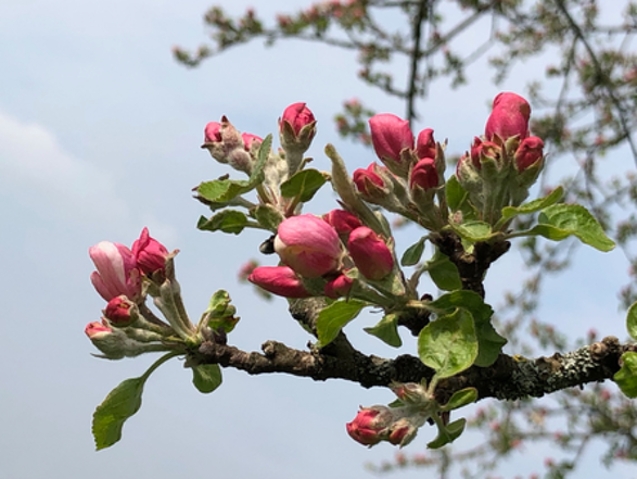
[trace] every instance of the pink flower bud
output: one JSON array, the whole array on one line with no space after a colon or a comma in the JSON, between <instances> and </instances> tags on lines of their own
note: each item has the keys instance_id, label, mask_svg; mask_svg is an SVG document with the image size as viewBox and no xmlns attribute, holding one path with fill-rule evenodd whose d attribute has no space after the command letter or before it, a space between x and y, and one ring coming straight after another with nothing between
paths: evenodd
<instances>
[{"instance_id":1,"label":"pink flower bud","mask_svg":"<svg viewBox=\"0 0 637 479\"><path fill-rule=\"evenodd\" d=\"M90 279L97 292L107 301L120 295L125 295L132 300L137 301L141 293L141 283L140 272L132 252L125 245L104 241L89 248L89 254L97 270L92 273Z\"/></svg>"},{"instance_id":2,"label":"pink flower bud","mask_svg":"<svg viewBox=\"0 0 637 479\"><path fill-rule=\"evenodd\" d=\"M252 148L253 143L257 148L263 141L262 138L256 135L249 133L242 133L241 135L244 145L245 150L249 152Z\"/></svg>"},{"instance_id":3,"label":"pink flower bud","mask_svg":"<svg viewBox=\"0 0 637 479\"><path fill-rule=\"evenodd\" d=\"M413 440L417 432L417 428L409 422L409 420L405 418L401 418L391 425L389 431L389 435L387 439L391 444L396 445L404 446Z\"/></svg>"},{"instance_id":4,"label":"pink flower bud","mask_svg":"<svg viewBox=\"0 0 637 479\"><path fill-rule=\"evenodd\" d=\"M104 315L112 325L121 327L129 325L137 319L138 313L137 306L124 295L120 295L110 300L103 312Z\"/></svg>"},{"instance_id":5,"label":"pink flower bud","mask_svg":"<svg viewBox=\"0 0 637 479\"><path fill-rule=\"evenodd\" d=\"M274 241L274 249L279 255L283 263L292 268L297 274L309 278L316 278L339 269L342 252L341 243L336 230L326 222L316 216L309 214L305 214L287 218L278 226L277 235Z\"/></svg>"},{"instance_id":6,"label":"pink flower bud","mask_svg":"<svg viewBox=\"0 0 637 479\"><path fill-rule=\"evenodd\" d=\"M165 264L169 254L166 247L150 236L148 228L144 227L139 238L132 244L132 252L138 267L145 275L150 275L159 270L163 272L165 269Z\"/></svg>"},{"instance_id":7,"label":"pink flower bud","mask_svg":"<svg viewBox=\"0 0 637 479\"><path fill-rule=\"evenodd\" d=\"M384 163L388 165L401 163L401 151L414 148L414 138L409 126L409 122L400 118L395 115L386 113L373 115L369 120L372 142L375 151L377 155Z\"/></svg>"},{"instance_id":8,"label":"pink flower bud","mask_svg":"<svg viewBox=\"0 0 637 479\"><path fill-rule=\"evenodd\" d=\"M254 269L247 279L254 284L274 294L290 298L304 298L312 296L305 288L302 282L292 269L286 266L259 266Z\"/></svg>"},{"instance_id":9,"label":"pink flower bud","mask_svg":"<svg viewBox=\"0 0 637 479\"><path fill-rule=\"evenodd\" d=\"M345 275L341 274L327 283L324 288L324 293L328 298L335 299L342 297L347 295L351 289L353 284L353 279Z\"/></svg>"},{"instance_id":10,"label":"pink flower bud","mask_svg":"<svg viewBox=\"0 0 637 479\"><path fill-rule=\"evenodd\" d=\"M480 170L482 166L482 158L488 158L499 164L501 159L502 149L498 144L490 141L484 141L478 137L474 137L474 141L471 147L471 160L476 169Z\"/></svg>"},{"instance_id":11,"label":"pink flower bud","mask_svg":"<svg viewBox=\"0 0 637 479\"><path fill-rule=\"evenodd\" d=\"M517 169L520 172L524 171L532 165L543 158L543 151L544 143L539 137L531 136L526 138L521 142L516 151L514 156Z\"/></svg>"},{"instance_id":12,"label":"pink flower bud","mask_svg":"<svg viewBox=\"0 0 637 479\"><path fill-rule=\"evenodd\" d=\"M112 329L108 326L102 322L96 322L98 321L87 324L84 331L88 338L92 340L96 338L100 338L112 333Z\"/></svg>"},{"instance_id":13,"label":"pink flower bud","mask_svg":"<svg viewBox=\"0 0 637 479\"><path fill-rule=\"evenodd\" d=\"M388 193L383 179L379 174L380 167L376 163L372 163L365 169L356 169L353 174L353 181L355 184L358 191L365 196L372 198L384 197Z\"/></svg>"},{"instance_id":14,"label":"pink flower bud","mask_svg":"<svg viewBox=\"0 0 637 479\"><path fill-rule=\"evenodd\" d=\"M218 122L210 122L205 126L204 133L204 142L222 142L221 131L221 124Z\"/></svg>"},{"instance_id":15,"label":"pink flower bud","mask_svg":"<svg viewBox=\"0 0 637 479\"><path fill-rule=\"evenodd\" d=\"M435 160L432 158L423 158L416 163L410 172L409 185L412 190L416 187L418 187L426 191L437 187L439 183L439 178L435 166Z\"/></svg>"},{"instance_id":16,"label":"pink flower bud","mask_svg":"<svg viewBox=\"0 0 637 479\"><path fill-rule=\"evenodd\" d=\"M428 128L422 130L419 134L417 138L416 145L416 151L418 159L427 158L436 158L436 152L437 150L436 143L433 136L433 129Z\"/></svg>"},{"instance_id":17,"label":"pink flower bud","mask_svg":"<svg viewBox=\"0 0 637 479\"><path fill-rule=\"evenodd\" d=\"M287 123L290 125L296 136L299 136L302 129L306 126L314 124L316 121L311 109L307 108L306 103L300 102L289 105L284 111L280 121L282 123Z\"/></svg>"},{"instance_id":18,"label":"pink flower bud","mask_svg":"<svg viewBox=\"0 0 637 479\"><path fill-rule=\"evenodd\" d=\"M361 444L371 446L377 444L386 438L388 428L392 423L393 419L393 415L387 406L375 406L370 408L361 408L357 415L352 422L346 424L346 428L349 435L355 440Z\"/></svg>"},{"instance_id":19,"label":"pink flower bud","mask_svg":"<svg viewBox=\"0 0 637 479\"><path fill-rule=\"evenodd\" d=\"M339 235L347 237L354 229L362 225L362 224L358 217L348 211L344 210L335 209L326 214L321 218L335 229Z\"/></svg>"},{"instance_id":20,"label":"pink flower bud","mask_svg":"<svg viewBox=\"0 0 637 479\"><path fill-rule=\"evenodd\" d=\"M493 102L493 109L487 121L485 128L485 135L488 140L493 140L495 134L505 142L508 138L518 135L522 140L528 136L528 126L531 110L529 103L522 97L514 93L508 92L502 92L497 95Z\"/></svg>"},{"instance_id":21,"label":"pink flower bud","mask_svg":"<svg viewBox=\"0 0 637 479\"><path fill-rule=\"evenodd\" d=\"M376 233L366 226L361 226L353 231L350 235L347 245L350 254L356 266L359 270L367 279L374 280L380 280L386 277L393 270L394 262L393 256L387 245Z\"/></svg>"}]
</instances>

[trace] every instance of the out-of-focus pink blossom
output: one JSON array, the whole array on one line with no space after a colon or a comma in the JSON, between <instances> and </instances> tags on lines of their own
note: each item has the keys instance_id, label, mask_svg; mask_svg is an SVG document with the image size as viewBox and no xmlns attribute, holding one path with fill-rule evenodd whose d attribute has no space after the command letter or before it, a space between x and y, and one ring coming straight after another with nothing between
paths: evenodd
<instances>
[{"instance_id":1,"label":"out-of-focus pink blossom","mask_svg":"<svg viewBox=\"0 0 637 479\"><path fill-rule=\"evenodd\" d=\"M373 147L378 157L386 164L400 164L401 160L400 153L405 149L414 149L414 137L409 126L409 122L393 114L385 113L372 116L369 121Z\"/></svg>"},{"instance_id":2,"label":"out-of-focus pink blossom","mask_svg":"<svg viewBox=\"0 0 637 479\"><path fill-rule=\"evenodd\" d=\"M150 236L148 228L144 227L139 238L132 244L132 252L138 267L144 274L151 275L158 270L164 271L165 267L165 263L169 253L165 246Z\"/></svg>"},{"instance_id":3,"label":"out-of-focus pink blossom","mask_svg":"<svg viewBox=\"0 0 637 479\"><path fill-rule=\"evenodd\" d=\"M309 278L315 278L337 270L340 266L342 251L340 239L335 229L319 217L309 214L305 214L288 218L279 225L274 243L274 249L279 255L283 263L292 268L297 274Z\"/></svg>"},{"instance_id":4,"label":"out-of-focus pink blossom","mask_svg":"<svg viewBox=\"0 0 637 479\"><path fill-rule=\"evenodd\" d=\"M493 102L493 108L485 127L485 135L488 140L493 140L494 135L505 141L509 138L517 135L522 139L526 138L529 134L529 130L528 126L531 110L529 103L523 97L511 92L502 92L497 95Z\"/></svg>"},{"instance_id":5,"label":"out-of-focus pink blossom","mask_svg":"<svg viewBox=\"0 0 637 479\"><path fill-rule=\"evenodd\" d=\"M120 295L125 295L130 299L135 302L141 293L141 279L139 270L134 256L130 249L121 244L104 241L89 248L89 255L97 270L92 273L90 279L97 292L107 301Z\"/></svg>"},{"instance_id":6,"label":"out-of-focus pink blossom","mask_svg":"<svg viewBox=\"0 0 637 479\"><path fill-rule=\"evenodd\" d=\"M394 264L394 260L391 252L385 242L372 230L364 225L351 232L347 244L348 250L357 268L367 279L374 280L380 280L386 277L393 270Z\"/></svg>"},{"instance_id":7,"label":"out-of-focus pink blossom","mask_svg":"<svg viewBox=\"0 0 637 479\"><path fill-rule=\"evenodd\" d=\"M292 298L301 298L310 297L311 295L304 287L301 280L292 269L286 266L259 266L254 269L247 279L254 284L274 294L285 297Z\"/></svg>"},{"instance_id":8,"label":"out-of-focus pink blossom","mask_svg":"<svg viewBox=\"0 0 637 479\"><path fill-rule=\"evenodd\" d=\"M518 147L515 153L515 164L519 172L525 171L528 168L537 162L542 160L544 143L539 137L531 136L523 140Z\"/></svg>"}]
</instances>

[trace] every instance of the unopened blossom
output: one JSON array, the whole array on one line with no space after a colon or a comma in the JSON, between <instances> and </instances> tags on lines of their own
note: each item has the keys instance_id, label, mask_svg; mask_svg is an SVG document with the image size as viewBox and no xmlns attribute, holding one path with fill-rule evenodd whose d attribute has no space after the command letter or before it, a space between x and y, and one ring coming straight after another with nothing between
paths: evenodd
<instances>
[{"instance_id":1,"label":"unopened blossom","mask_svg":"<svg viewBox=\"0 0 637 479\"><path fill-rule=\"evenodd\" d=\"M437 150L436 143L433 136L433 129L429 128L422 130L419 134L416 141L416 154L419 159L426 158L436 158L436 152Z\"/></svg>"},{"instance_id":2,"label":"unopened blossom","mask_svg":"<svg viewBox=\"0 0 637 479\"><path fill-rule=\"evenodd\" d=\"M405 446L414 439L418 430L407 418L400 418L391 425L389 429L389 434L387 438L387 441L394 445Z\"/></svg>"},{"instance_id":3,"label":"unopened blossom","mask_svg":"<svg viewBox=\"0 0 637 479\"><path fill-rule=\"evenodd\" d=\"M138 316L138 309L136 304L123 295L120 295L110 300L103 312L104 316L108 319L109 323L115 326L127 326L136 320Z\"/></svg>"},{"instance_id":4,"label":"unopened blossom","mask_svg":"<svg viewBox=\"0 0 637 479\"><path fill-rule=\"evenodd\" d=\"M393 114L385 113L372 116L369 120L372 142L375 151L380 160L390 167L394 167L402 162L401 157L401 152L406 149L414 149L414 138L407 120L404 120Z\"/></svg>"},{"instance_id":5,"label":"unopened blossom","mask_svg":"<svg viewBox=\"0 0 637 479\"><path fill-rule=\"evenodd\" d=\"M159 270L164 271L166 260L169 254L165 246L150 236L148 228L144 227L139 238L132 244L132 252L138 267L145 274L150 275Z\"/></svg>"},{"instance_id":6,"label":"unopened blossom","mask_svg":"<svg viewBox=\"0 0 637 479\"><path fill-rule=\"evenodd\" d=\"M352 231L348 240L347 247L351 257L359 271L368 279L373 280L381 280L393 271L394 263L393 255L384 241L372 230L364 225Z\"/></svg>"},{"instance_id":7,"label":"unopened blossom","mask_svg":"<svg viewBox=\"0 0 637 479\"><path fill-rule=\"evenodd\" d=\"M221 131L221 123L217 122L210 122L206 124L204 131L204 142L222 142Z\"/></svg>"},{"instance_id":8,"label":"unopened blossom","mask_svg":"<svg viewBox=\"0 0 637 479\"><path fill-rule=\"evenodd\" d=\"M335 209L322 216L324 221L325 221L335 229L339 235L347 237L351 231L360 226L362 226L362 223L358 217L348 211L339 209Z\"/></svg>"},{"instance_id":9,"label":"unopened blossom","mask_svg":"<svg viewBox=\"0 0 637 479\"><path fill-rule=\"evenodd\" d=\"M422 158L414 165L410 172L409 185L412 190L417 187L418 187L426 191L437 187L439 182L439 177L435 165L435 160L432 158Z\"/></svg>"},{"instance_id":10,"label":"unopened blossom","mask_svg":"<svg viewBox=\"0 0 637 479\"><path fill-rule=\"evenodd\" d=\"M372 446L387 438L388 429L394 419L393 415L388 407L382 406L374 406L367 408L361 408L352 422L346 424L346 428L349 435L358 442L364 445Z\"/></svg>"},{"instance_id":11,"label":"unopened blossom","mask_svg":"<svg viewBox=\"0 0 637 479\"><path fill-rule=\"evenodd\" d=\"M502 147L499 145L491 141L485 141L478 137L474 137L474 141L471 147L470 156L471 160L476 169L480 170L482 167L482 159L485 158L495 161L498 165L501 161L502 153Z\"/></svg>"},{"instance_id":12,"label":"unopened blossom","mask_svg":"<svg viewBox=\"0 0 637 479\"><path fill-rule=\"evenodd\" d=\"M382 178L379 173L381 167L375 163L371 163L366 169L358 168L353 173L353 181L358 191L366 197L373 198L384 197L388 191Z\"/></svg>"},{"instance_id":13,"label":"unopened blossom","mask_svg":"<svg viewBox=\"0 0 637 479\"><path fill-rule=\"evenodd\" d=\"M249 133L242 133L241 135L244 145L245 150L247 151L251 151L253 143L256 146L260 145L263 141L264 140L260 137L256 135Z\"/></svg>"},{"instance_id":14,"label":"unopened blossom","mask_svg":"<svg viewBox=\"0 0 637 479\"><path fill-rule=\"evenodd\" d=\"M335 299L346 296L350 291L353 285L354 280L351 278L343 274L340 274L335 278L331 280L325 285L324 289L324 293L328 298Z\"/></svg>"},{"instance_id":15,"label":"unopened blossom","mask_svg":"<svg viewBox=\"0 0 637 479\"><path fill-rule=\"evenodd\" d=\"M301 280L292 269L286 266L259 266L254 269L247 279L252 283L274 294L285 297L292 298L304 298L312 295L305 289Z\"/></svg>"},{"instance_id":16,"label":"unopened blossom","mask_svg":"<svg viewBox=\"0 0 637 479\"><path fill-rule=\"evenodd\" d=\"M488 140L493 140L495 135L505 141L510 137L517 136L521 139L526 138L529 134L529 130L528 126L531 110L529 103L523 97L511 92L502 92L497 95L493 102L493 109L487 121L485 128L485 135Z\"/></svg>"},{"instance_id":17,"label":"unopened blossom","mask_svg":"<svg viewBox=\"0 0 637 479\"><path fill-rule=\"evenodd\" d=\"M98 321L87 324L84 331L88 338L91 339L102 337L108 334L112 334L112 328L111 328L103 322L96 322Z\"/></svg>"},{"instance_id":18,"label":"unopened blossom","mask_svg":"<svg viewBox=\"0 0 637 479\"><path fill-rule=\"evenodd\" d=\"M315 118L311 110L307 107L306 103L300 102L289 105L286 109L285 109L279 122L289 124L296 135L298 136L303 128L307 126L310 126L316 122Z\"/></svg>"},{"instance_id":19,"label":"unopened blossom","mask_svg":"<svg viewBox=\"0 0 637 479\"><path fill-rule=\"evenodd\" d=\"M139 270L134 256L130 249L121 244L104 241L89 248L89 255L97 269L90 276L91 282L99 294L107 301L119 295L126 295L129 299L136 301L141 293L141 279Z\"/></svg>"},{"instance_id":20,"label":"unopened blossom","mask_svg":"<svg viewBox=\"0 0 637 479\"><path fill-rule=\"evenodd\" d=\"M319 217L309 214L305 214L287 218L278 226L277 233L274 243L274 248L284 264L292 268L297 274L309 278L315 278L337 270L340 266L342 251L340 239L335 229Z\"/></svg>"},{"instance_id":21,"label":"unopened blossom","mask_svg":"<svg viewBox=\"0 0 637 479\"><path fill-rule=\"evenodd\" d=\"M516 151L514 157L517 170L521 172L525 170L543 158L543 151L544 143L539 137L531 136L526 138L521 142Z\"/></svg>"}]
</instances>

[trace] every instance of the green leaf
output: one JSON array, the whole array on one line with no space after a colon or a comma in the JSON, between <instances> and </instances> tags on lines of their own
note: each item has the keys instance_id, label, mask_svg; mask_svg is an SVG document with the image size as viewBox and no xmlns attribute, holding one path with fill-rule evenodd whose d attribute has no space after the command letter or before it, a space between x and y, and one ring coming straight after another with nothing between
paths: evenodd
<instances>
[{"instance_id":1,"label":"green leaf","mask_svg":"<svg viewBox=\"0 0 637 479\"><path fill-rule=\"evenodd\" d=\"M258 184L262 183L263 179L263 171L266 164L268 160L271 148L272 142L272 134L268 134L262 142L259 148L257 155L257 160L253 168L249 183L252 188L256 187Z\"/></svg>"},{"instance_id":2,"label":"green leaf","mask_svg":"<svg viewBox=\"0 0 637 479\"><path fill-rule=\"evenodd\" d=\"M508 342L505 338L498 334L491 323L490 319L486 318L475 319L475 314L474 316L475 322L474 322L479 345L479 350L478 355L474 363L476 366L487 367L493 364L501 352L503 347Z\"/></svg>"},{"instance_id":3,"label":"green leaf","mask_svg":"<svg viewBox=\"0 0 637 479\"><path fill-rule=\"evenodd\" d=\"M456 267L447 256L436 249L436 252L428 264L427 270L432 280L440 290L449 291L459 290L462 286L460 275Z\"/></svg>"},{"instance_id":4,"label":"green leaf","mask_svg":"<svg viewBox=\"0 0 637 479\"><path fill-rule=\"evenodd\" d=\"M630 398L637 398L637 353L633 352L625 352L621 357L622 366L618 372L614 375L613 379L618 385L625 395Z\"/></svg>"},{"instance_id":5,"label":"green leaf","mask_svg":"<svg viewBox=\"0 0 637 479\"><path fill-rule=\"evenodd\" d=\"M254 187L248 181L242 180L219 179L201 183L196 190L199 196L208 201L214 203L226 203L232 200L238 196L252 190Z\"/></svg>"},{"instance_id":6,"label":"green leaf","mask_svg":"<svg viewBox=\"0 0 637 479\"><path fill-rule=\"evenodd\" d=\"M441 314L452 312L456 307L461 307L467 310L472 314L473 318L477 321L488 319L493 315L493 308L482 300L479 294L472 291L463 290L459 290L442 295L434 301L429 302L428 305L434 312Z\"/></svg>"},{"instance_id":7,"label":"green leaf","mask_svg":"<svg viewBox=\"0 0 637 479\"><path fill-rule=\"evenodd\" d=\"M379 338L387 344L394 347L401 347L402 342L397 330L397 324L398 316L395 314L386 314L375 326L364 328L364 331Z\"/></svg>"},{"instance_id":8,"label":"green leaf","mask_svg":"<svg viewBox=\"0 0 637 479\"><path fill-rule=\"evenodd\" d=\"M141 406L141 398L147 375L144 375L138 378L133 378L125 380L109 393L102 403L98 405L93 415L92 429L97 451L111 446L121 439L122 429L125 421L137 412Z\"/></svg>"},{"instance_id":9,"label":"green leaf","mask_svg":"<svg viewBox=\"0 0 637 479\"><path fill-rule=\"evenodd\" d=\"M466 419L461 418L448 424L445 429L439 429L438 436L434 440L427 444L428 447L432 449L437 449L453 441L462 434L466 423Z\"/></svg>"},{"instance_id":10,"label":"green leaf","mask_svg":"<svg viewBox=\"0 0 637 479\"><path fill-rule=\"evenodd\" d=\"M247 216L242 212L234 210L224 210L207 219L201 216L197 224L197 228L206 231L221 231L227 233L238 234L245 228L248 223Z\"/></svg>"},{"instance_id":11,"label":"green leaf","mask_svg":"<svg viewBox=\"0 0 637 479\"><path fill-rule=\"evenodd\" d=\"M316 325L319 347L323 347L333 341L344 326L354 319L367 304L363 301L353 300L345 301L341 300L333 303L322 310L317 317Z\"/></svg>"},{"instance_id":12,"label":"green leaf","mask_svg":"<svg viewBox=\"0 0 637 479\"><path fill-rule=\"evenodd\" d=\"M449 400L446 405L442 406L439 410L445 411L449 411L460 408L466 405L470 404L474 402L478 399L478 394L477 389L470 387L455 392Z\"/></svg>"},{"instance_id":13,"label":"green leaf","mask_svg":"<svg viewBox=\"0 0 637 479\"><path fill-rule=\"evenodd\" d=\"M454 313L439 318L425 326L421 331L418 338L418 353L422 362L436 371L436 375L440 378L445 378L453 376L469 368L474 362L478 354L478 342L475 330L473 317L467 310L458 308Z\"/></svg>"},{"instance_id":14,"label":"green leaf","mask_svg":"<svg viewBox=\"0 0 637 479\"><path fill-rule=\"evenodd\" d=\"M485 222L477 220L470 221L467 221L461 224L449 224L461 238L467 241L474 243L480 241L487 241L492 238L493 234L491 226Z\"/></svg>"},{"instance_id":15,"label":"green leaf","mask_svg":"<svg viewBox=\"0 0 637 479\"><path fill-rule=\"evenodd\" d=\"M219 387L222 382L222 375L221 370L218 364L201 364L192 367L193 375L192 381L197 390L203 393L210 393Z\"/></svg>"},{"instance_id":16,"label":"green leaf","mask_svg":"<svg viewBox=\"0 0 637 479\"><path fill-rule=\"evenodd\" d=\"M296 173L290 178L281 184L280 190L283 197L290 198L297 198L301 202L306 202L312 199L314 195L327 181L324 175L316 169L306 169Z\"/></svg>"},{"instance_id":17,"label":"green leaf","mask_svg":"<svg viewBox=\"0 0 637 479\"><path fill-rule=\"evenodd\" d=\"M519 215L533 213L541 210L553 205L562 199L564 192L563 188L559 186L548 195L546 197L537 199L521 205L517 207L507 206L502 209L502 219L499 221L505 221Z\"/></svg>"},{"instance_id":18,"label":"green leaf","mask_svg":"<svg viewBox=\"0 0 637 479\"><path fill-rule=\"evenodd\" d=\"M539 235L551 240L558 241L562 240L571 235L575 236L585 243L601 251L606 252L611 250L615 247L615 243L604 232L601 226L588 210L581 205L563 204L557 204L543 209L538 219L540 224L536 226L529 231L529 235Z\"/></svg>"},{"instance_id":19,"label":"green leaf","mask_svg":"<svg viewBox=\"0 0 637 479\"><path fill-rule=\"evenodd\" d=\"M284 217L280 211L272 205L268 204L264 204L262 205L258 205L254 210L254 216L258 223L263 227L269 230L269 231L276 232L279 224L283 221Z\"/></svg>"},{"instance_id":20,"label":"green leaf","mask_svg":"<svg viewBox=\"0 0 637 479\"><path fill-rule=\"evenodd\" d=\"M425 243L425 238L423 237L417 242L409 247L404 253L400 261L402 266L411 266L415 265L419 262L422 255L424 251Z\"/></svg>"},{"instance_id":21,"label":"green leaf","mask_svg":"<svg viewBox=\"0 0 637 479\"><path fill-rule=\"evenodd\" d=\"M463 204L468 198L468 193L461 185L455 175L453 175L445 182L445 189L446 199L449 209L454 212L460 210Z\"/></svg>"},{"instance_id":22,"label":"green leaf","mask_svg":"<svg viewBox=\"0 0 637 479\"><path fill-rule=\"evenodd\" d=\"M633 340L637 340L637 301L629 307L627 314L627 329L629 334Z\"/></svg>"}]
</instances>

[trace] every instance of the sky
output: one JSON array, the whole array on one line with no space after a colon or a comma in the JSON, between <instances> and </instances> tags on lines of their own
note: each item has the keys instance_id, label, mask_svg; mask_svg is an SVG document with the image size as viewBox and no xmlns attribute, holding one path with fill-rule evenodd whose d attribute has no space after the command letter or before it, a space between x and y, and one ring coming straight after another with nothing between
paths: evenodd
<instances>
[{"instance_id":1,"label":"sky","mask_svg":"<svg viewBox=\"0 0 637 479\"><path fill-rule=\"evenodd\" d=\"M362 464L392 458L395 451L388 444L369 450L348 438L343 425L354 417L358 406L392 401L390 392L380 389L369 390L341 381L320 382L278 375L251 376L232 370L224 371L224 385L211 395L198 394L179 360L163 366L147 382L141 411L125 424L123 441L109 449L95 453L89 425L94 408L119 381L142 374L155 358L149 356L112 362L91 357L95 350L82 332L86 323L97 320L104 305L88 280L93 267L86 251L101 239L131 244L144 226L170 249L178 248L177 273L191 317L198 318L212 293L221 287L229 291L242 319L229 340L244 350L259 350L261 342L272 338L303 350L310 338L287 316L285 300L266 303L235 278L242 262L255 256L264 235L252 232L238 237L196 231L195 223L207 210L191 198L191 187L229 172L199 148L205 124L226 114L238 129L263 136L276 132L277 119L288 104L304 100L317 116L319 131L310 152L317 168L330 168L321 148L334 142L352 171L373 161L371 152L337 138L331 119L345 99L358 97L378 110L402 114L403 105L357 82L354 54L296 41L267 48L258 43L238 47L192 71L176 64L171 55L173 45L194 48L206 39L202 16L210 5L207 1L113 0L109 2L6 0L0 3L0 239L4 275L0 276L0 450L0 479L113 478L161 479L176 477L340 478L371 477ZM618 309L617 291L626 280L626 264L620 252L607 254L581 249L573 271L549 280L547 296L538 314L580 335L590 327L623 337L623 315ZM522 91L527 75L514 75L505 85L494 87L486 75L476 75L467 88L453 91L443 82L433 86L418 127L433 127L438 139L448 137L451 151L462 152L485 124L489 100L500 90ZM513 253L490 271L487 299L496 305L500 293L522 275L519 257ZM217 3L237 14L252 4L265 16L311 3L306 1L223 1ZM368 316L346 330L360 350L390 357L397 352L358 331L377 320ZM336 206L333 195L327 190L308 211L320 213ZM422 451L434 432L424 430L407 452ZM539 456L530 453L523 461L531 473ZM591 267L604 281L589 281ZM422 471L410 471L400 477L422 477ZM405 338L406 348L413 347L413 340ZM410 237L398 240L408 247Z\"/></svg>"}]
</instances>

